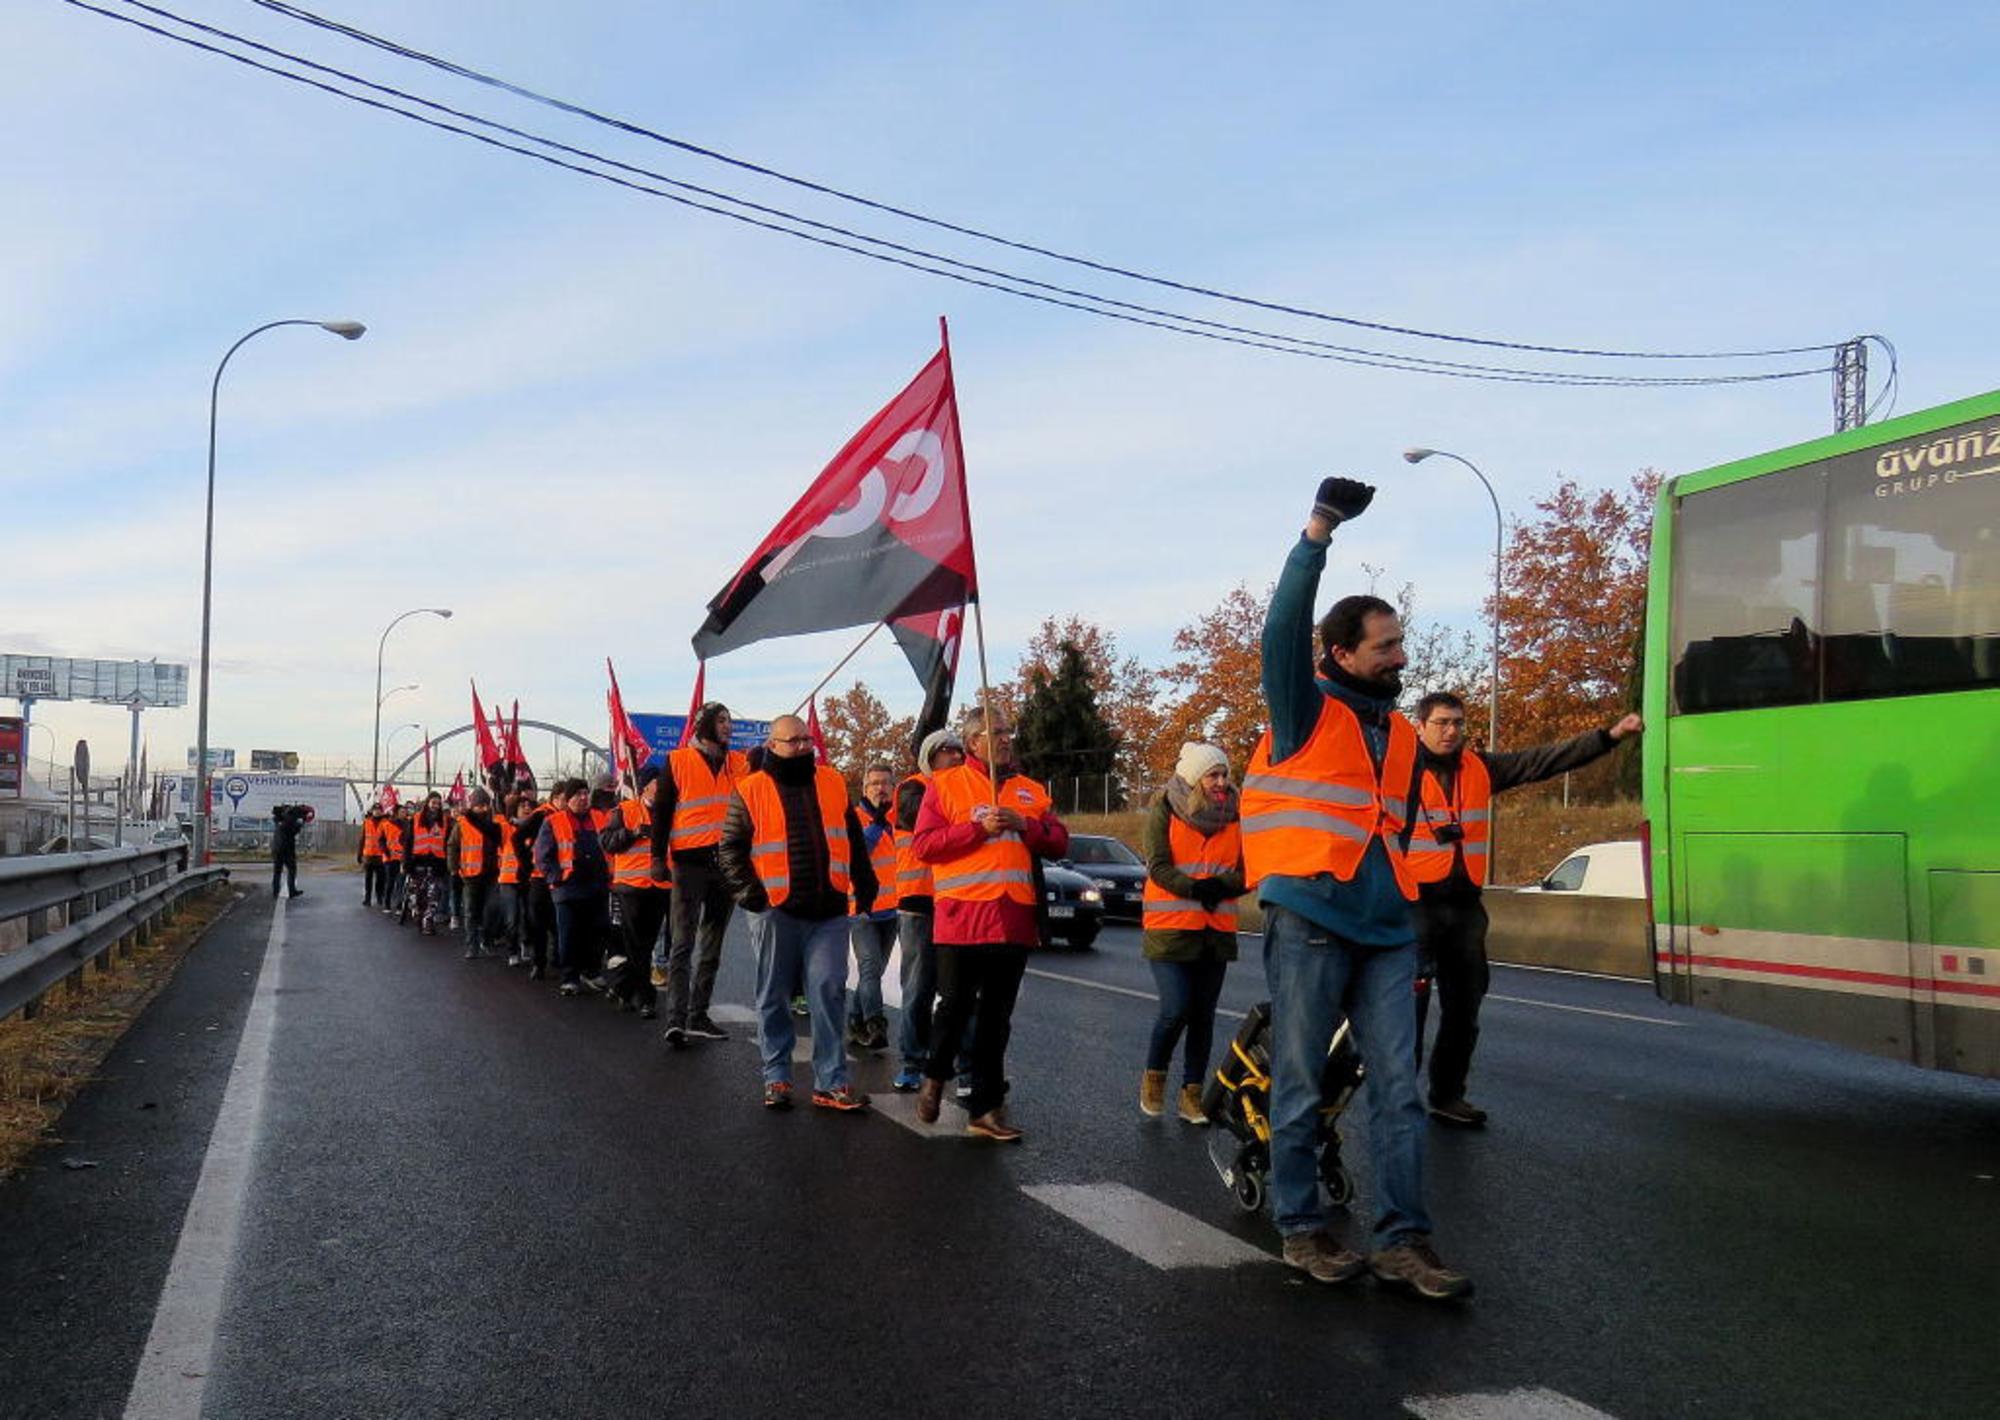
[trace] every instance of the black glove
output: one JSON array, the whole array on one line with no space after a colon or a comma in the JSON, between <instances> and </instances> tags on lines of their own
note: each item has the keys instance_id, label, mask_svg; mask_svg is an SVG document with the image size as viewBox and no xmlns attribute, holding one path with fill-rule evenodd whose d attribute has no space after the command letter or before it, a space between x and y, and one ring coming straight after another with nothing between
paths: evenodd
<instances>
[{"instance_id":1,"label":"black glove","mask_svg":"<svg viewBox=\"0 0 2000 1420\"><path fill-rule=\"evenodd\" d=\"M1213 911L1224 898L1221 882L1213 878L1199 878L1192 881L1192 896L1205 910Z\"/></svg>"},{"instance_id":2,"label":"black glove","mask_svg":"<svg viewBox=\"0 0 2000 1420\"><path fill-rule=\"evenodd\" d=\"M1313 511L1315 515L1335 525L1360 516L1369 506L1375 492L1374 487L1352 479L1337 477L1329 477L1321 481L1317 492Z\"/></svg>"}]
</instances>

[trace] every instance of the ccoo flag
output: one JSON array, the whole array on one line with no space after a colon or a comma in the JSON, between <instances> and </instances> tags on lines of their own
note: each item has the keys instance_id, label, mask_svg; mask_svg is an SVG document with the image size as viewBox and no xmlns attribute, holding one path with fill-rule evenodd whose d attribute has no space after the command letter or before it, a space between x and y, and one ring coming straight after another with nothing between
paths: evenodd
<instances>
[{"instance_id":1,"label":"ccoo flag","mask_svg":"<svg viewBox=\"0 0 2000 1420\"><path fill-rule=\"evenodd\" d=\"M890 629L925 691L925 699L914 730L913 741L917 747L931 733L945 726L950 716L965 615L964 605L895 618Z\"/></svg>"},{"instance_id":2,"label":"ccoo flag","mask_svg":"<svg viewBox=\"0 0 2000 1420\"><path fill-rule=\"evenodd\" d=\"M707 621L693 638L694 652L704 661L762 640L856 626L959 607L976 598L976 571L967 510L954 388L948 345L845 445L709 606Z\"/></svg>"}]
</instances>

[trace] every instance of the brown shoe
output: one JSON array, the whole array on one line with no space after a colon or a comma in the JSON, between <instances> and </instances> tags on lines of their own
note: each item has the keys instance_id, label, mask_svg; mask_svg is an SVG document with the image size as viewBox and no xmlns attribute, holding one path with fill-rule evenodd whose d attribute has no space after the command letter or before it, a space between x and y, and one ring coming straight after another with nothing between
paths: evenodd
<instances>
[{"instance_id":1,"label":"brown shoe","mask_svg":"<svg viewBox=\"0 0 2000 1420\"><path fill-rule=\"evenodd\" d=\"M1139 1097L1139 1106L1143 1114L1153 1118L1163 1115L1167 1073L1165 1070L1149 1070L1142 1073Z\"/></svg>"},{"instance_id":2,"label":"brown shoe","mask_svg":"<svg viewBox=\"0 0 2000 1420\"><path fill-rule=\"evenodd\" d=\"M1445 1266L1432 1248L1428 1237L1416 1236L1372 1254L1368 1260L1368 1268L1379 1281L1408 1288L1427 1298L1440 1300L1468 1296L1473 1292L1473 1283L1469 1277Z\"/></svg>"},{"instance_id":3,"label":"brown shoe","mask_svg":"<svg viewBox=\"0 0 2000 1420\"><path fill-rule=\"evenodd\" d=\"M1338 1244L1324 1229L1285 1236L1281 1254L1287 1265L1305 1272L1315 1281L1331 1284L1348 1280L1359 1274L1367 1265L1359 1254Z\"/></svg>"},{"instance_id":4,"label":"brown shoe","mask_svg":"<svg viewBox=\"0 0 2000 1420\"><path fill-rule=\"evenodd\" d=\"M921 1085L916 1102L916 1115L919 1121L926 1124L935 1124L939 1119L944 1082L926 1077Z\"/></svg>"},{"instance_id":5,"label":"brown shoe","mask_svg":"<svg viewBox=\"0 0 2000 1420\"><path fill-rule=\"evenodd\" d=\"M968 1135L1003 1143L1018 1143L1023 1137L1023 1131L1007 1123L1003 1107L997 1107L989 1113L970 1119L965 1129Z\"/></svg>"},{"instance_id":6,"label":"brown shoe","mask_svg":"<svg viewBox=\"0 0 2000 1420\"><path fill-rule=\"evenodd\" d=\"M1190 1125L1205 1126L1211 1122L1202 1107L1202 1092L1200 1087L1190 1083L1182 1086L1178 1096L1178 1115L1181 1121Z\"/></svg>"}]
</instances>

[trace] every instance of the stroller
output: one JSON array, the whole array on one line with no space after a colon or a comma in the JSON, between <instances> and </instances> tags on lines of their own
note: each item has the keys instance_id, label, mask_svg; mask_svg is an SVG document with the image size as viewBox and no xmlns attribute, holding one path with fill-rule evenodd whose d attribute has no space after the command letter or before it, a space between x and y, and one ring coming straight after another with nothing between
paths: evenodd
<instances>
[{"instance_id":1,"label":"stroller","mask_svg":"<svg viewBox=\"0 0 2000 1420\"><path fill-rule=\"evenodd\" d=\"M1225 1061L1212 1073L1202 1096L1202 1108L1214 1126L1208 1145L1211 1161L1243 1212L1258 1213L1267 1201L1270 1164L1270 1003L1254 1005L1232 1041ZM1349 1023L1343 1020L1332 1040L1321 1077L1319 1178L1331 1204L1344 1207L1353 1197L1353 1182L1341 1160L1337 1122L1365 1075Z\"/></svg>"}]
</instances>

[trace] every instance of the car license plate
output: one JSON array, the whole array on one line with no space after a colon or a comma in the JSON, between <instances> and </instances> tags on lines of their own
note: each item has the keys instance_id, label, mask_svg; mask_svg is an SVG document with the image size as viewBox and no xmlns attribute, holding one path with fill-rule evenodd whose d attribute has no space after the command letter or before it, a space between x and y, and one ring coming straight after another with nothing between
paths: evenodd
<instances>
[{"instance_id":1,"label":"car license plate","mask_svg":"<svg viewBox=\"0 0 2000 1420\"><path fill-rule=\"evenodd\" d=\"M1048 914L1051 918L1062 919L1073 918L1075 914L1075 907L1068 905L1053 905L1048 908Z\"/></svg>"}]
</instances>

